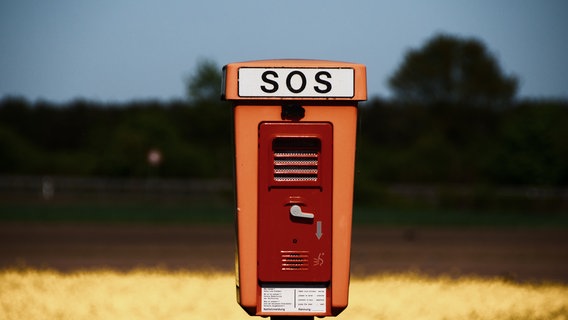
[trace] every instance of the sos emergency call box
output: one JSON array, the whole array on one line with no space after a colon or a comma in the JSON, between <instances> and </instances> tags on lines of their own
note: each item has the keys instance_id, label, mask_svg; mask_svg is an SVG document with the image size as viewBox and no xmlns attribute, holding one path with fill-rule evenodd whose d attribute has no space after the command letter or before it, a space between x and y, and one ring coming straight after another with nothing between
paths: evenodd
<instances>
[{"instance_id":1,"label":"sos emergency call box","mask_svg":"<svg viewBox=\"0 0 568 320\"><path fill-rule=\"evenodd\" d=\"M344 62L312 60L263 60L228 64L224 68L223 99L233 102L235 160L237 250L236 261L238 302L250 315L269 316L335 316L347 307L348 301L354 172L358 101L366 100L366 70L364 65Z\"/></svg>"}]
</instances>

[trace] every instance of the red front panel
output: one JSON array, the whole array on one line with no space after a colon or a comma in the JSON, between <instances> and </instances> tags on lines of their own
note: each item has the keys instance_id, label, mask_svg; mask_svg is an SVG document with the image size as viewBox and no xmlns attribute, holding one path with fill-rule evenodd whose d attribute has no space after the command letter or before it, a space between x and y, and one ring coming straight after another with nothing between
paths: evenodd
<instances>
[{"instance_id":1,"label":"red front panel","mask_svg":"<svg viewBox=\"0 0 568 320\"><path fill-rule=\"evenodd\" d=\"M264 122L259 127L259 167L258 242L258 280L266 283L285 282L329 282L331 278L332 202L332 166L333 126L326 122Z\"/></svg>"}]
</instances>

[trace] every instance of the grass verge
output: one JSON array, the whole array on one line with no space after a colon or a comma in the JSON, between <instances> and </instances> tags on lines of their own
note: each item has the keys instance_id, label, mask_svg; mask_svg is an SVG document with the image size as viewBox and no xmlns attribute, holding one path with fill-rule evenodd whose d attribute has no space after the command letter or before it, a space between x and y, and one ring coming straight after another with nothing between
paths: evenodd
<instances>
[{"instance_id":1,"label":"grass verge","mask_svg":"<svg viewBox=\"0 0 568 320\"><path fill-rule=\"evenodd\" d=\"M227 319L251 319L236 304L234 288L234 275L227 273L187 272L169 272L161 270L136 270L128 272L119 272L106 270L63 273L47 270L17 269L0 270L0 319L8 319ZM463 278L455 279L443 277L433 278L415 274L391 274L351 279L349 307L336 319L426 319L568 319L568 286L550 283L546 284L519 284L497 279Z\"/></svg>"}]
</instances>

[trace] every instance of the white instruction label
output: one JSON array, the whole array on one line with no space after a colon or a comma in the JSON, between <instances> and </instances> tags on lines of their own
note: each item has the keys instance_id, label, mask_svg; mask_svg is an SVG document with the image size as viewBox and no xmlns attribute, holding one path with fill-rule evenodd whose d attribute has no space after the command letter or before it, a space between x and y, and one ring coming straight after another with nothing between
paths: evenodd
<instances>
[{"instance_id":1,"label":"white instruction label","mask_svg":"<svg viewBox=\"0 0 568 320\"><path fill-rule=\"evenodd\" d=\"M326 311L326 287L279 287L268 286L262 288L261 292L262 296L261 303L262 312L284 312L289 313L298 312L308 312L321 313Z\"/></svg>"}]
</instances>

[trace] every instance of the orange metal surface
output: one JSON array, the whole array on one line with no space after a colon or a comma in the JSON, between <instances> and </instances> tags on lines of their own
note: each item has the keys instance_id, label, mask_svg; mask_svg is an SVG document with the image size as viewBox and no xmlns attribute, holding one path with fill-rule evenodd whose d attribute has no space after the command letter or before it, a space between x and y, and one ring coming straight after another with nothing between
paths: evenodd
<instances>
[{"instance_id":1,"label":"orange metal surface","mask_svg":"<svg viewBox=\"0 0 568 320\"><path fill-rule=\"evenodd\" d=\"M264 121L280 121L280 106L239 105L234 108L235 123L236 157L237 218L239 255L238 267L239 273L240 304L245 308L257 308L257 228L258 152L258 125ZM354 106L336 107L313 106L303 105L306 111L305 118L301 121L320 121L324 119L334 124L334 134L333 200L332 261L333 268L332 279L332 308L342 310L347 306L348 302L352 216L354 173L356 140L357 110Z\"/></svg>"},{"instance_id":2,"label":"orange metal surface","mask_svg":"<svg viewBox=\"0 0 568 320\"><path fill-rule=\"evenodd\" d=\"M332 270L331 281L327 289L331 296L331 313L317 315L337 315L347 306L349 285L354 174L357 121L357 101L366 100L366 77L365 66L358 64L330 61L314 60L265 60L228 64L225 69L224 99L234 101L235 168L237 243L237 298L240 305L251 315L282 315L261 312L258 295L260 291L257 265L258 253L258 193L259 125L263 122L290 122L281 118L282 107L281 100L295 100L305 111L303 118L294 120L301 122L327 122L333 125L332 214ZM279 68L352 68L354 72L354 96L349 98L281 98L277 97L243 98L238 96L238 70L242 67Z\"/></svg>"}]
</instances>

